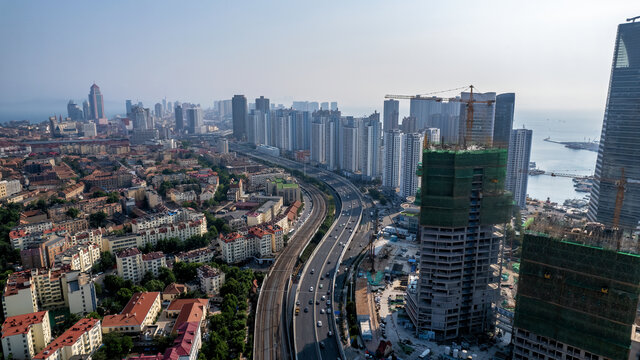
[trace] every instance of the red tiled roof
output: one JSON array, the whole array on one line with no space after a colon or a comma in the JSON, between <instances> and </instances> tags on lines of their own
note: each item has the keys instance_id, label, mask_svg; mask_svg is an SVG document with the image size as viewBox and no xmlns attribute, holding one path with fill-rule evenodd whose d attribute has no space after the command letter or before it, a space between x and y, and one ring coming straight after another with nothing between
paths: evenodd
<instances>
[{"instance_id":1,"label":"red tiled roof","mask_svg":"<svg viewBox=\"0 0 640 360\"><path fill-rule=\"evenodd\" d=\"M157 252L152 252L147 254L143 254L142 257L143 261L148 261L157 259L164 258L164 255L162 251L155 251Z\"/></svg>"},{"instance_id":2,"label":"red tiled roof","mask_svg":"<svg viewBox=\"0 0 640 360\"><path fill-rule=\"evenodd\" d=\"M208 303L208 299L176 299L172 300L167 309L167 311L174 311L181 310L185 305L193 303L198 303L206 306Z\"/></svg>"},{"instance_id":3,"label":"red tiled roof","mask_svg":"<svg viewBox=\"0 0 640 360\"><path fill-rule=\"evenodd\" d=\"M117 257L120 258L128 257L133 256L140 254L141 254L141 251L137 248L130 248L120 251L117 255Z\"/></svg>"},{"instance_id":4,"label":"red tiled roof","mask_svg":"<svg viewBox=\"0 0 640 360\"><path fill-rule=\"evenodd\" d=\"M41 311L39 312L32 313L21 315L13 316L6 319L2 325L2 338L19 334L27 334L29 329L32 325L40 323L44 321L45 316L49 316L47 311Z\"/></svg>"},{"instance_id":5,"label":"red tiled roof","mask_svg":"<svg viewBox=\"0 0 640 360\"><path fill-rule=\"evenodd\" d=\"M113 327L133 325L141 325L144 319L148 314L156 299L160 296L160 292L145 292L141 293L135 293L129 301L121 313L117 315L108 315L103 318L103 327Z\"/></svg>"},{"instance_id":6,"label":"red tiled roof","mask_svg":"<svg viewBox=\"0 0 640 360\"><path fill-rule=\"evenodd\" d=\"M101 321L93 318L84 318L79 321L69 329L67 330L46 347L32 359L45 359L51 355L52 353L65 346L70 346L76 343L81 336L88 331L89 331Z\"/></svg>"},{"instance_id":7,"label":"red tiled roof","mask_svg":"<svg viewBox=\"0 0 640 360\"><path fill-rule=\"evenodd\" d=\"M189 322L183 324L178 330L178 336L174 342L174 346L166 350L164 356L164 360L178 360L181 356L185 356L191 353L192 348L195 342L195 338L200 324L196 322Z\"/></svg>"},{"instance_id":8,"label":"red tiled roof","mask_svg":"<svg viewBox=\"0 0 640 360\"><path fill-rule=\"evenodd\" d=\"M187 292L187 286L183 284L173 283L171 283L164 288L163 294L180 294L186 292Z\"/></svg>"},{"instance_id":9,"label":"red tiled roof","mask_svg":"<svg viewBox=\"0 0 640 360\"><path fill-rule=\"evenodd\" d=\"M193 301L195 302L188 303L183 306L177 318L172 331L175 331L180 328L182 324L190 322L195 322L200 323L205 315L207 307L208 301L204 303ZM195 299L198 300L207 300L205 299Z\"/></svg>"}]
</instances>

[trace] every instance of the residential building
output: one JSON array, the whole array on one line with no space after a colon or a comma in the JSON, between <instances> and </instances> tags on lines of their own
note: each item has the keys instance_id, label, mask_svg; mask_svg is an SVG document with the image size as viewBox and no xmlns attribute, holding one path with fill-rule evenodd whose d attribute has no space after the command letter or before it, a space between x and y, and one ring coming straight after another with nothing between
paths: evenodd
<instances>
[{"instance_id":1,"label":"residential building","mask_svg":"<svg viewBox=\"0 0 640 360\"><path fill-rule=\"evenodd\" d=\"M163 291L162 294L162 301L165 301L170 300L168 301L174 300L180 296L180 295L188 292L188 288L187 286L183 284L172 283L168 285L167 285Z\"/></svg>"},{"instance_id":2,"label":"residential building","mask_svg":"<svg viewBox=\"0 0 640 360\"><path fill-rule=\"evenodd\" d=\"M511 192L517 205L522 209L526 208L526 200L528 180L528 175L532 141L532 130L528 130L524 129L513 129L510 137L510 143L508 147L508 158L506 184L506 190Z\"/></svg>"},{"instance_id":3,"label":"residential building","mask_svg":"<svg viewBox=\"0 0 640 360\"><path fill-rule=\"evenodd\" d=\"M71 270L75 270L83 272L87 272L90 271L94 264L100 261L101 256L100 247L97 243L87 243L75 245L66 250L61 253L56 255L55 260L55 266L69 266Z\"/></svg>"},{"instance_id":4,"label":"residential building","mask_svg":"<svg viewBox=\"0 0 640 360\"><path fill-rule=\"evenodd\" d=\"M400 197L405 198L416 195L416 192L419 186L418 182L419 178L416 172L418 168L418 163L423 159L421 159L424 135L420 133L410 133L402 135L402 152L401 159L402 161L401 176Z\"/></svg>"},{"instance_id":5,"label":"residential building","mask_svg":"<svg viewBox=\"0 0 640 360\"><path fill-rule=\"evenodd\" d=\"M92 318L85 318L80 320L52 342L33 358L35 360L69 360L82 355L92 355L102 344L102 329L100 320Z\"/></svg>"},{"instance_id":6,"label":"residential building","mask_svg":"<svg viewBox=\"0 0 640 360\"><path fill-rule=\"evenodd\" d=\"M70 313L77 314L83 316L89 313L96 311L97 307L97 299L94 282L93 282L89 273L74 271L63 273L62 284L63 296L65 300L65 303L69 309Z\"/></svg>"},{"instance_id":7,"label":"residential building","mask_svg":"<svg viewBox=\"0 0 640 360\"><path fill-rule=\"evenodd\" d=\"M143 241L143 237L138 234L127 234L129 235L115 236L106 236L102 238L101 247L101 251L109 252L112 254L118 253L119 251L134 247L140 247L144 246Z\"/></svg>"},{"instance_id":8,"label":"residential building","mask_svg":"<svg viewBox=\"0 0 640 360\"><path fill-rule=\"evenodd\" d=\"M186 109L186 117L188 129L189 134L201 134L203 129L203 113L202 109L198 106Z\"/></svg>"},{"instance_id":9,"label":"residential building","mask_svg":"<svg viewBox=\"0 0 640 360\"><path fill-rule=\"evenodd\" d=\"M383 125L383 131L386 132L399 129L399 100L389 99L384 101L383 120L384 124Z\"/></svg>"},{"instance_id":10,"label":"residential building","mask_svg":"<svg viewBox=\"0 0 640 360\"><path fill-rule=\"evenodd\" d=\"M207 231L206 219L203 218L199 220L187 221L146 230L139 232L138 235L141 236L142 246L149 243L155 246L158 240L172 238L177 238L184 241L194 236L203 236Z\"/></svg>"},{"instance_id":11,"label":"residential building","mask_svg":"<svg viewBox=\"0 0 640 360\"><path fill-rule=\"evenodd\" d=\"M512 339L514 359L636 359L640 354L640 348L637 310L640 291L640 256L603 248L602 243L607 237L600 237L599 231L591 231L585 236L568 231L553 231L526 233L523 241ZM547 224L537 230L547 230Z\"/></svg>"},{"instance_id":12,"label":"residential building","mask_svg":"<svg viewBox=\"0 0 640 360\"><path fill-rule=\"evenodd\" d=\"M166 193L170 200L177 204L181 204L184 202L198 201L198 197L194 190L181 191L175 188L170 190Z\"/></svg>"},{"instance_id":13,"label":"residential building","mask_svg":"<svg viewBox=\"0 0 640 360\"><path fill-rule=\"evenodd\" d=\"M495 111L495 119L493 133L493 143L494 147L506 148L506 147L510 146L510 138L512 133L514 113L515 103L515 93L504 93L496 96Z\"/></svg>"},{"instance_id":14,"label":"residential building","mask_svg":"<svg viewBox=\"0 0 640 360\"><path fill-rule=\"evenodd\" d=\"M232 111L233 133L234 139L247 141L247 131L248 113L247 100L244 95L234 95L232 99Z\"/></svg>"},{"instance_id":15,"label":"residential building","mask_svg":"<svg viewBox=\"0 0 640 360\"><path fill-rule=\"evenodd\" d=\"M235 232L225 235L220 235L218 242L221 248L222 258L225 262L230 264L242 262L253 257L267 258L281 250L284 246L283 229L279 226L273 224L268 226L254 227L250 228L248 232L244 233Z\"/></svg>"},{"instance_id":16,"label":"residential building","mask_svg":"<svg viewBox=\"0 0 640 360\"><path fill-rule=\"evenodd\" d=\"M184 129L184 115L182 106L177 103L175 105L174 112L175 124L175 128L177 132L182 132Z\"/></svg>"},{"instance_id":17,"label":"residential building","mask_svg":"<svg viewBox=\"0 0 640 360\"><path fill-rule=\"evenodd\" d=\"M215 255L215 251L208 247L204 247L202 248L196 249L184 252L181 252L175 255L174 260L176 262L181 261L189 263L207 263L212 261Z\"/></svg>"},{"instance_id":18,"label":"residential building","mask_svg":"<svg viewBox=\"0 0 640 360\"><path fill-rule=\"evenodd\" d=\"M282 178L275 178L271 179L266 179L266 193L269 195L282 197L282 203L285 205L289 205L295 202L301 200L301 194L299 184L290 182Z\"/></svg>"},{"instance_id":19,"label":"residential building","mask_svg":"<svg viewBox=\"0 0 640 360\"><path fill-rule=\"evenodd\" d=\"M132 186L133 175L127 170L122 168L118 170L110 173L96 170L91 174L83 178L82 180L89 188L96 187L107 190L111 190L123 188L127 188Z\"/></svg>"},{"instance_id":20,"label":"residential building","mask_svg":"<svg viewBox=\"0 0 640 360\"><path fill-rule=\"evenodd\" d=\"M220 289L224 283L225 279L225 274L219 269L210 267L209 265L203 265L197 269L197 275L199 280L201 292L202 291L210 296L219 295Z\"/></svg>"},{"instance_id":21,"label":"residential building","mask_svg":"<svg viewBox=\"0 0 640 360\"><path fill-rule=\"evenodd\" d=\"M619 184L620 179L625 179L626 184L617 222L618 228L635 229L638 225L640 218L640 164L637 160L640 152L640 143L637 139L640 135L640 126L637 109L640 104L640 88L631 85L640 82L640 62L637 55L640 50L640 45L637 40L640 36L640 22L633 21L621 24L618 27L606 106L596 164L593 184L590 196L588 219L612 226L614 222Z\"/></svg>"},{"instance_id":22,"label":"residential building","mask_svg":"<svg viewBox=\"0 0 640 360\"><path fill-rule=\"evenodd\" d=\"M3 313L5 318L12 316L34 313L39 311L36 287L35 283L31 281L31 272L29 270L11 273L10 274L5 285L2 298Z\"/></svg>"},{"instance_id":23,"label":"residential building","mask_svg":"<svg viewBox=\"0 0 640 360\"><path fill-rule=\"evenodd\" d=\"M4 180L0 181L0 199L3 199L9 196L11 196L18 193L22 191L22 185L20 181L21 180L17 180L13 179L15 180Z\"/></svg>"},{"instance_id":24,"label":"residential building","mask_svg":"<svg viewBox=\"0 0 640 360\"><path fill-rule=\"evenodd\" d=\"M5 360L10 358L18 360L21 359L31 359L48 345L51 340L51 328L49 311L41 311L39 312L7 317L1 327L2 339L2 348Z\"/></svg>"},{"instance_id":25,"label":"residential building","mask_svg":"<svg viewBox=\"0 0 640 360\"><path fill-rule=\"evenodd\" d=\"M85 184L81 182L79 182L79 183L71 185L63 190L60 194L65 200L69 200L73 198L77 197L82 194L85 188Z\"/></svg>"},{"instance_id":26,"label":"residential building","mask_svg":"<svg viewBox=\"0 0 640 360\"><path fill-rule=\"evenodd\" d=\"M440 128L442 141L446 144L459 144L459 129L460 107L460 102L456 101L442 101L437 98L431 98L417 97L410 100L410 117L416 118L416 130L420 131L426 128Z\"/></svg>"},{"instance_id":27,"label":"residential building","mask_svg":"<svg viewBox=\"0 0 640 360\"><path fill-rule=\"evenodd\" d=\"M159 251L148 253L142 255L143 275L148 272L152 273L154 277L158 277L159 275L160 268L167 267L166 259L163 253Z\"/></svg>"},{"instance_id":28,"label":"residential building","mask_svg":"<svg viewBox=\"0 0 640 360\"><path fill-rule=\"evenodd\" d=\"M503 236L497 226L506 224L511 217L512 196L504 190L507 156L507 149L480 149L474 147L466 150L430 149L423 151L420 220L418 236L420 246L419 271L416 289L407 293L406 310L418 336L432 336L438 341L451 340L467 334L478 334L493 331L495 324L495 313L493 307L499 296L499 269L498 262Z\"/></svg>"},{"instance_id":29,"label":"residential building","mask_svg":"<svg viewBox=\"0 0 640 360\"><path fill-rule=\"evenodd\" d=\"M117 315L108 315L103 318L102 329L103 333L115 332L132 333L141 333L144 327L153 324L157 316L161 310L160 292L142 292L140 293L135 293L129 301L121 313Z\"/></svg>"},{"instance_id":30,"label":"residential building","mask_svg":"<svg viewBox=\"0 0 640 360\"><path fill-rule=\"evenodd\" d=\"M142 259L142 254L138 248L128 248L121 251L116 255L117 275L127 280L130 280L134 283L140 283L144 275Z\"/></svg>"},{"instance_id":31,"label":"residential building","mask_svg":"<svg viewBox=\"0 0 640 360\"><path fill-rule=\"evenodd\" d=\"M383 187L395 191L400 185L400 180L402 157L401 159L402 139L402 133L398 130L394 130L389 132L384 131L384 141L385 161L382 182Z\"/></svg>"}]
</instances>

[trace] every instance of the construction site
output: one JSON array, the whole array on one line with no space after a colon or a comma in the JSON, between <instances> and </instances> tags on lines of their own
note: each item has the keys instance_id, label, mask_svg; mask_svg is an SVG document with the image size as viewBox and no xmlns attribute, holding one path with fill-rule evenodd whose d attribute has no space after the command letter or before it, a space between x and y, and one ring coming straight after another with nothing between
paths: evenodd
<instances>
[{"instance_id":1,"label":"construction site","mask_svg":"<svg viewBox=\"0 0 640 360\"><path fill-rule=\"evenodd\" d=\"M541 215L530 226L523 240L514 325L514 359L545 358L636 359L639 349L637 326L638 300L640 296L640 260L633 236L625 235L617 230L607 230L603 225L595 223L571 224Z\"/></svg>"}]
</instances>

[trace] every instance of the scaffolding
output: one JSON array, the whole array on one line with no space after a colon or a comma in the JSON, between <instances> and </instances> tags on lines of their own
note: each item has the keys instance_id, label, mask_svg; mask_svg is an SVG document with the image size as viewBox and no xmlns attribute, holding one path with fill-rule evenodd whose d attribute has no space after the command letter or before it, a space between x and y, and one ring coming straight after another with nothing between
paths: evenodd
<instances>
[{"instance_id":1,"label":"scaffolding","mask_svg":"<svg viewBox=\"0 0 640 360\"><path fill-rule=\"evenodd\" d=\"M467 149L463 150L447 149L425 149L423 153L422 166L422 180L420 196L421 211L419 224L429 226L456 227L463 227L468 226L471 206L476 205L470 199L476 190L475 184L482 184L478 194L480 208L478 225L490 225L508 222L510 218L513 201L512 195L504 190L506 174L507 154L506 149Z\"/></svg>"},{"instance_id":2,"label":"scaffolding","mask_svg":"<svg viewBox=\"0 0 640 360\"><path fill-rule=\"evenodd\" d=\"M522 247L522 257L514 327L532 332L610 359L627 359L630 350L632 327L635 320L640 292L640 256L616 251L570 241L561 241L545 234L528 232L525 236Z\"/></svg>"}]
</instances>

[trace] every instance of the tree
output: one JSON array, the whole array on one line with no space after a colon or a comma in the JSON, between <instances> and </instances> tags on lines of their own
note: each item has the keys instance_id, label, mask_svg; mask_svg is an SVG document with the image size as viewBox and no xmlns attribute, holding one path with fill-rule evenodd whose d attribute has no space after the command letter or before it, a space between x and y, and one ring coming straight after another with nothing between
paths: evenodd
<instances>
[{"instance_id":1,"label":"tree","mask_svg":"<svg viewBox=\"0 0 640 360\"><path fill-rule=\"evenodd\" d=\"M118 300L121 304L125 304L130 300L133 295L133 291L131 289L127 288L121 288L116 292L116 296Z\"/></svg>"},{"instance_id":2,"label":"tree","mask_svg":"<svg viewBox=\"0 0 640 360\"><path fill-rule=\"evenodd\" d=\"M142 281L140 281L144 284L150 281L156 279L151 271L147 271L143 276Z\"/></svg>"},{"instance_id":3,"label":"tree","mask_svg":"<svg viewBox=\"0 0 640 360\"><path fill-rule=\"evenodd\" d=\"M159 280L154 280L156 279L152 280L151 280L145 283L144 287L145 287L147 291L162 291L164 288L164 283Z\"/></svg>"},{"instance_id":4,"label":"tree","mask_svg":"<svg viewBox=\"0 0 640 360\"><path fill-rule=\"evenodd\" d=\"M120 195L116 192L110 192L107 196L107 203L115 203L119 201L120 197Z\"/></svg>"},{"instance_id":5,"label":"tree","mask_svg":"<svg viewBox=\"0 0 640 360\"><path fill-rule=\"evenodd\" d=\"M158 280L162 281L165 286L176 282L176 277L171 269L165 267L161 267L159 271L158 278Z\"/></svg>"},{"instance_id":6,"label":"tree","mask_svg":"<svg viewBox=\"0 0 640 360\"><path fill-rule=\"evenodd\" d=\"M105 212L101 211L100 212L94 213L89 216L89 220L92 227L101 227L105 226L108 215Z\"/></svg>"},{"instance_id":7,"label":"tree","mask_svg":"<svg viewBox=\"0 0 640 360\"><path fill-rule=\"evenodd\" d=\"M80 212L78 209L74 208L70 208L66 211L66 215L72 218L73 219L77 218Z\"/></svg>"},{"instance_id":8,"label":"tree","mask_svg":"<svg viewBox=\"0 0 640 360\"><path fill-rule=\"evenodd\" d=\"M103 335L103 346L98 353L103 352L104 359L121 359L126 357L129 353L133 347L133 343L131 337L125 335L121 333L111 332Z\"/></svg>"},{"instance_id":9,"label":"tree","mask_svg":"<svg viewBox=\"0 0 640 360\"><path fill-rule=\"evenodd\" d=\"M92 318L100 320L102 320L102 316L100 316L100 314L94 311L95 312L91 312L85 317L90 318Z\"/></svg>"},{"instance_id":10,"label":"tree","mask_svg":"<svg viewBox=\"0 0 640 360\"><path fill-rule=\"evenodd\" d=\"M103 290L102 289L102 285L96 282L94 282L94 286L96 294L97 295L102 295Z\"/></svg>"},{"instance_id":11,"label":"tree","mask_svg":"<svg viewBox=\"0 0 640 360\"><path fill-rule=\"evenodd\" d=\"M120 289L124 287L125 283L124 279L118 276L114 275L107 275L104 280L104 284L106 289L109 293L114 294Z\"/></svg>"},{"instance_id":12,"label":"tree","mask_svg":"<svg viewBox=\"0 0 640 360\"><path fill-rule=\"evenodd\" d=\"M185 283L191 281L196 278L197 274L197 269L203 264L199 263L187 263L182 261L174 263L173 271L176 277L177 281L181 283Z\"/></svg>"}]
</instances>

